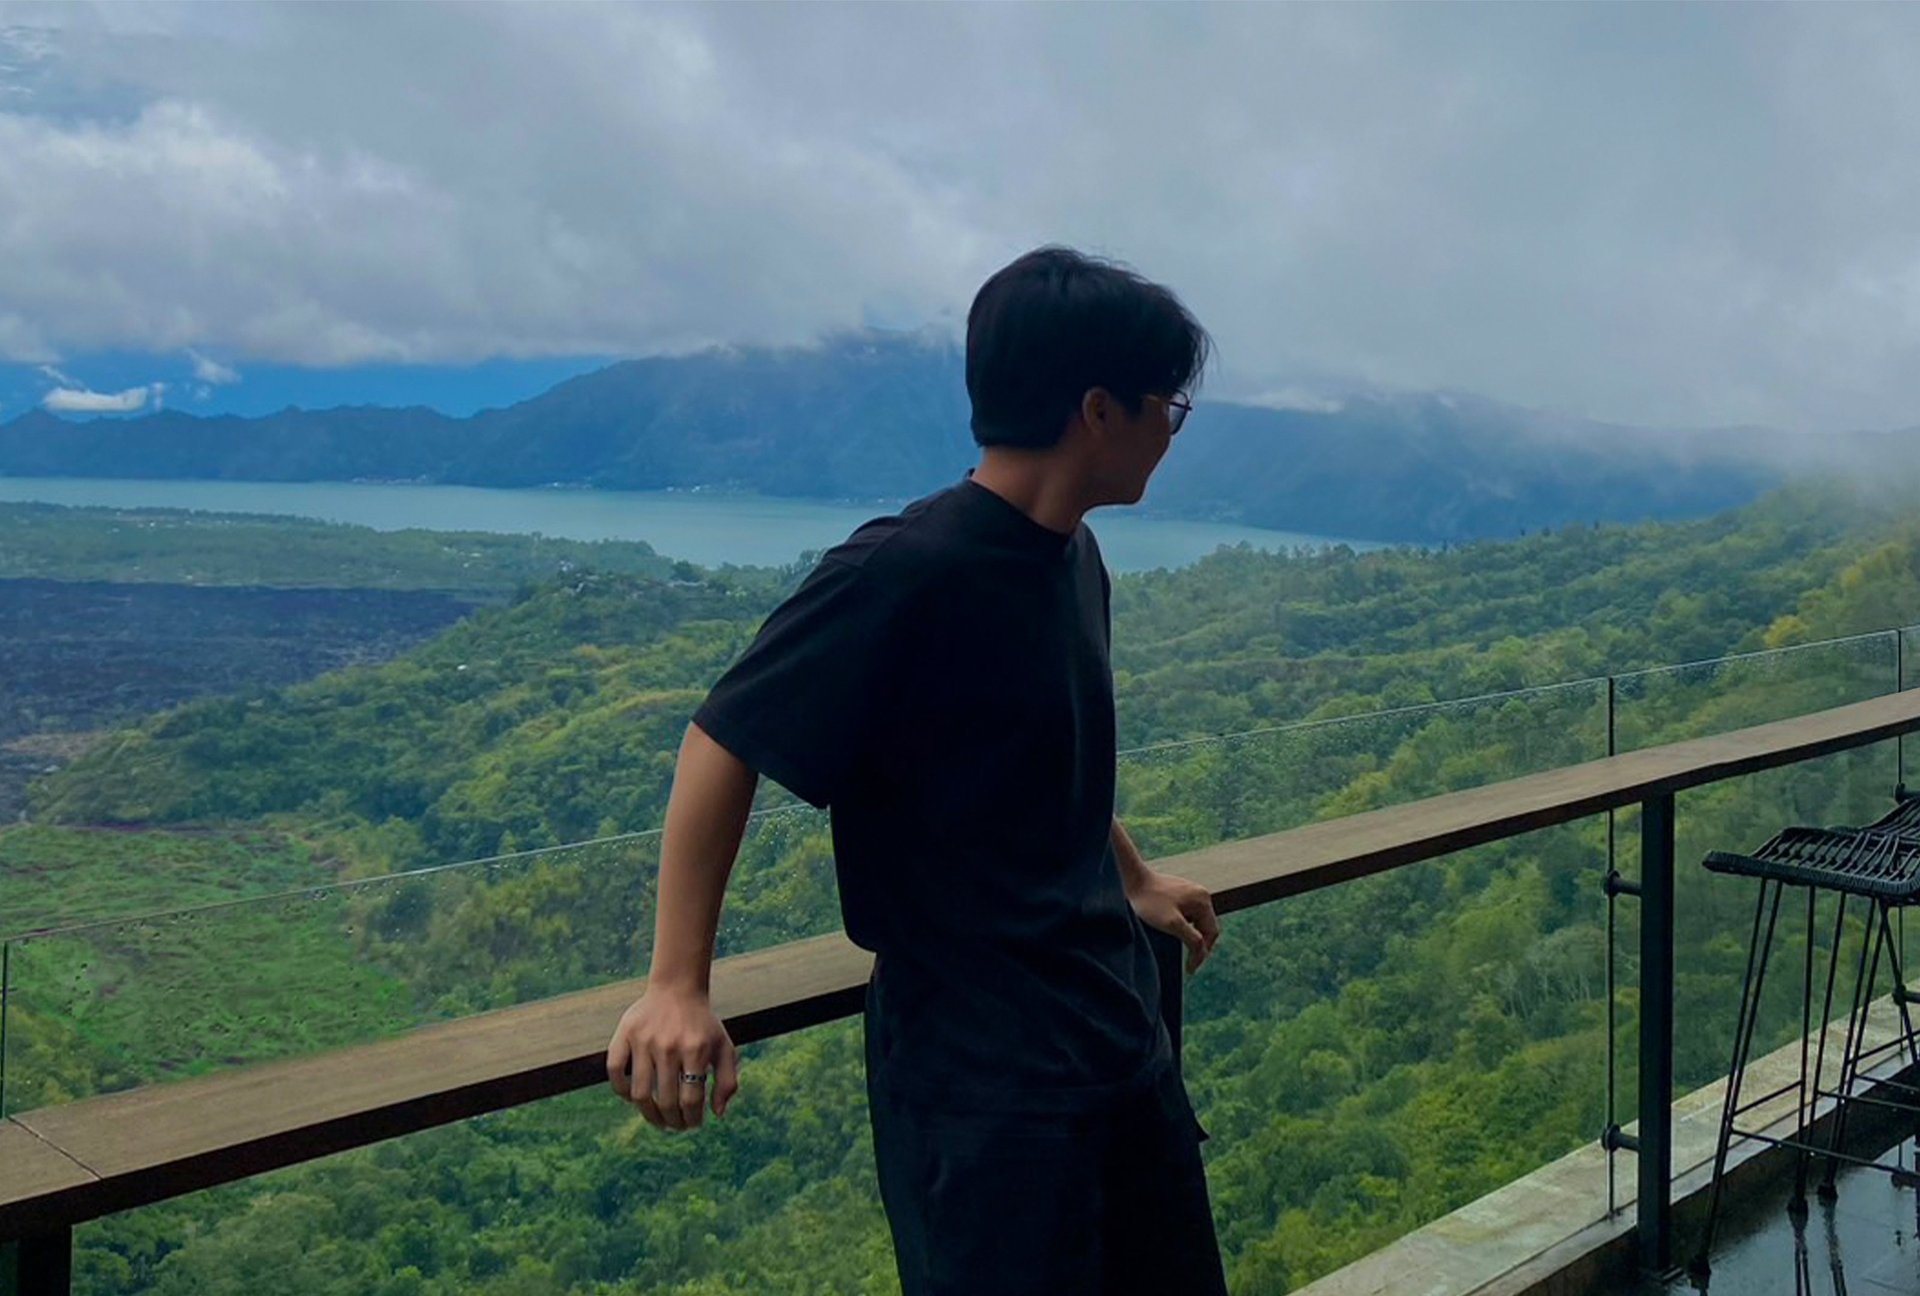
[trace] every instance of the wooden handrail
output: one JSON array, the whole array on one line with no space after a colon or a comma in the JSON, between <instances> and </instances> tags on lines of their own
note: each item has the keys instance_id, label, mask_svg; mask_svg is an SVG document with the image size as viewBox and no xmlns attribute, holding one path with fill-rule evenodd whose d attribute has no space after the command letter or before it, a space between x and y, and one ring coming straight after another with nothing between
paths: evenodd
<instances>
[{"instance_id":1,"label":"wooden handrail","mask_svg":"<svg viewBox=\"0 0 1920 1296\"><path fill-rule=\"evenodd\" d=\"M395 1039L44 1108L0 1122L0 1240L27 1236L448 1122L605 1082L604 1048L617 1017L645 986L637 979L419 1029ZM1920 689L1717 736L1676 743L1191 852L1155 864L1208 886L1221 913L1236 911L1692 788L1920 731ZM859 1013L873 957L836 934L718 960L711 976L714 1006L738 1044L756 1041Z\"/></svg>"}]
</instances>

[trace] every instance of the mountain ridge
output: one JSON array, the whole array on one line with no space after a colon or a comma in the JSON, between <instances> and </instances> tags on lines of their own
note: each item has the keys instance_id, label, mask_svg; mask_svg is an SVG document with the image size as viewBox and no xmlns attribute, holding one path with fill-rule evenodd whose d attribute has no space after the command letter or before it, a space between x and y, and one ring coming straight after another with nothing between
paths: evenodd
<instances>
[{"instance_id":1,"label":"mountain ridge","mask_svg":"<svg viewBox=\"0 0 1920 1296\"><path fill-rule=\"evenodd\" d=\"M709 488L797 498L906 500L940 488L974 462L960 348L933 335L846 333L809 348L716 348L688 355L628 360L566 379L532 399L458 418L425 407L345 406L251 417L161 411L138 417L71 420L35 410L0 425L0 475L287 481L381 481L513 488L556 485L629 490ZM1837 445L1758 430L1668 432L1537 413L1467 393L1360 393L1288 407L1206 400L1176 442L1143 503L1148 512L1313 533L1420 542L1462 541L1577 523L1700 516L1747 502L1789 478L1822 469ZM1849 455L1870 439L1846 440Z\"/></svg>"}]
</instances>

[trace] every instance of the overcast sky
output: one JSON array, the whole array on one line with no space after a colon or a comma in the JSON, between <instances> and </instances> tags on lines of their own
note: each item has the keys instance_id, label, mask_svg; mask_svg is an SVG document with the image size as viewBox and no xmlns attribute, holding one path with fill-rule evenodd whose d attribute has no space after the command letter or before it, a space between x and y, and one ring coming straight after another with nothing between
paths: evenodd
<instances>
[{"instance_id":1,"label":"overcast sky","mask_svg":"<svg viewBox=\"0 0 1920 1296\"><path fill-rule=\"evenodd\" d=\"M856 324L958 326L981 278L1030 245L1060 240L1122 258L1181 292L1222 346L1215 394L1308 393L1342 381L1458 389L1599 418L1664 425L1762 423L1810 429L1920 425L1920 8L1819 6L795 5L24 5L0 3L0 360L69 370L98 352L151 353L211 381L259 365L465 364L485 359L652 353L723 341L798 341Z\"/></svg>"}]
</instances>

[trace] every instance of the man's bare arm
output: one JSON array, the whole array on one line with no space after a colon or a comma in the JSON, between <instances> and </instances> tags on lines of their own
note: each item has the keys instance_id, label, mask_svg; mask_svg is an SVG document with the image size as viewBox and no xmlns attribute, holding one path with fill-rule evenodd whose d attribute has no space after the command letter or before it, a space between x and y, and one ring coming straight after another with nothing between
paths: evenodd
<instances>
[{"instance_id":1,"label":"man's bare arm","mask_svg":"<svg viewBox=\"0 0 1920 1296\"><path fill-rule=\"evenodd\" d=\"M1117 816L1113 819L1110 835L1125 894L1137 915L1149 926L1177 937L1188 947L1187 973L1197 971L1217 942L1221 931L1209 891L1186 879L1157 871L1148 866Z\"/></svg>"},{"instance_id":2,"label":"man's bare arm","mask_svg":"<svg viewBox=\"0 0 1920 1296\"><path fill-rule=\"evenodd\" d=\"M1110 835L1124 888L1130 894L1140 885L1146 881L1152 872L1116 815L1112 821Z\"/></svg>"},{"instance_id":3,"label":"man's bare arm","mask_svg":"<svg viewBox=\"0 0 1920 1296\"><path fill-rule=\"evenodd\" d=\"M738 1088L738 1053L709 1003L711 969L725 888L740 846L757 783L757 774L696 726L690 725L681 749L667 809L657 884L656 924L650 973L644 993L624 1014L610 1042L607 1057L608 1080L616 1093L637 1105L650 1124L669 1129L694 1128L701 1123L706 1086L682 1083L681 1074L714 1071L713 1111L720 1116Z\"/></svg>"},{"instance_id":4,"label":"man's bare arm","mask_svg":"<svg viewBox=\"0 0 1920 1296\"><path fill-rule=\"evenodd\" d=\"M657 890L657 915L649 984L707 993L723 894L740 846L757 784L757 774L695 725L690 724L680 752L666 814Z\"/></svg>"}]
</instances>

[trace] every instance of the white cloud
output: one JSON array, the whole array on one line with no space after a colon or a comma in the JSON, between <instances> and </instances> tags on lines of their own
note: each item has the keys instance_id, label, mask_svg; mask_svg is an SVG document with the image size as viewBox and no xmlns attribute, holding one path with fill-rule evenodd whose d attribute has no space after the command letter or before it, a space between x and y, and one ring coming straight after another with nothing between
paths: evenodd
<instances>
[{"instance_id":1,"label":"white cloud","mask_svg":"<svg viewBox=\"0 0 1920 1296\"><path fill-rule=\"evenodd\" d=\"M51 364L42 364L38 366L41 374L56 383L66 387L78 387L83 386L79 382Z\"/></svg>"},{"instance_id":2,"label":"white cloud","mask_svg":"<svg viewBox=\"0 0 1920 1296\"><path fill-rule=\"evenodd\" d=\"M718 340L796 342L873 317L958 324L981 278L1024 247L1058 239L1120 256L1176 287L1215 332L1233 388L1280 393L1313 374L1393 387L1452 388L1601 418L1650 423L1906 424L1920 407L1920 171L1902 163L1920 150L1920 8L1654 6L805 6L219 6L153 4L35 9L0 59L31 70L29 97L0 98L0 356L24 361L108 348L316 365L679 349Z\"/></svg>"},{"instance_id":3,"label":"white cloud","mask_svg":"<svg viewBox=\"0 0 1920 1296\"><path fill-rule=\"evenodd\" d=\"M134 413L146 408L150 400L157 409L163 402L166 383L156 383L126 389L117 393L102 393L84 389L64 387L54 389L44 397L42 404L48 411L60 413Z\"/></svg>"},{"instance_id":4,"label":"white cloud","mask_svg":"<svg viewBox=\"0 0 1920 1296\"><path fill-rule=\"evenodd\" d=\"M261 361L327 365L682 349L721 340L797 342L861 322L867 300L898 299L922 319L939 312L971 280L977 237L893 162L845 142L781 130L732 106L731 81L713 82L709 41L666 11L581 11L599 32L588 49L539 10L481 10L475 23L429 24L447 59L499 68L511 82L527 59L579 70L514 106L471 97L443 59L416 79L375 29L258 17L332 68L322 82L310 78L293 48L235 49L231 37L175 51L185 63L139 67L152 97L125 119L76 121L0 112L0 301L20 301L66 349L209 349ZM286 75L297 105L253 80L270 64ZM348 71L368 89L364 104L324 83ZM70 42L111 64L121 53L111 38Z\"/></svg>"},{"instance_id":5,"label":"white cloud","mask_svg":"<svg viewBox=\"0 0 1920 1296\"><path fill-rule=\"evenodd\" d=\"M194 364L194 376L197 381L206 385L229 385L239 383L242 377L235 368L219 363L190 349L186 352Z\"/></svg>"},{"instance_id":6,"label":"white cloud","mask_svg":"<svg viewBox=\"0 0 1920 1296\"><path fill-rule=\"evenodd\" d=\"M8 313L0 307L0 362L37 363L54 358L56 354L34 326L20 316Z\"/></svg>"},{"instance_id":7,"label":"white cloud","mask_svg":"<svg viewBox=\"0 0 1920 1296\"><path fill-rule=\"evenodd\" d=\"M1339 413L1345 406L1345 400L1318 394L1303 387L1289 387L1265 392L1242 399L1242 403L1278 410L1325 414Z\"/></svg>"}]
</instances>

